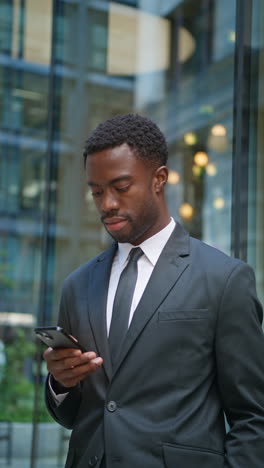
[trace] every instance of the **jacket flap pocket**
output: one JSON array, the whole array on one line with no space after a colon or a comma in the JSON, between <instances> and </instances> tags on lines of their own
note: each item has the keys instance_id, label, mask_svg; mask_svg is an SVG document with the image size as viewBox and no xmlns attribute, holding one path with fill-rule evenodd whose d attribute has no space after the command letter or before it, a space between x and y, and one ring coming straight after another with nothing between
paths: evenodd
<instances>
[{"instance_id":1,"label":"jacket flap pocket","mask_svg":"<svg viewBox=\"0 0 264 468\"><path fill-rule=\"evenodd\" d=\"M177 445L163 444L163 450L166 468L174 468L178 467L180 468L186 466L189 468L224 468L224 456L219 452L200 448Z\"/></svg>"},{"instance_id":2,"label":"jacket flap pocket","mask_svg":"<svg viewBox=\"0 0 264 468\"><path fill-rule=\"evenodd\" d=\"M187 310L179 309L165 309L159 311L158 319L159 321L172 320L196 320L205 319L207 318L209 314L209 310L207 309L185 309Z\"/></svg>"}]
</instances>

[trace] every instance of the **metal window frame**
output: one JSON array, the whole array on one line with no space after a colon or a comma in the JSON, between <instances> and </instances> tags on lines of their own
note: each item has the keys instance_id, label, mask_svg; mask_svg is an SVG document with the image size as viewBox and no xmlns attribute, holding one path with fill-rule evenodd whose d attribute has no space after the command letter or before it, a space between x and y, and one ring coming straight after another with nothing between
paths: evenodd
<instances>
[{"instance_id":1,"label":"metal window frame","mask_svg":"<svg viewBox=\"0 0 264 468\"><path fill-rule=\"evenodd\" d=\"M232 177L232 200L231 223L231 249L232 255L245 261L247 260L248 226L248 170L249 166L250 108L250 93L251 85L250 81L251 61L251 37L253 0L236 0L236 36L235 51L234 84L233 119L233 154Z\"/></svg>"},{"instance_id":2,"label":"metal window frame","mask_svg":"<svg viewBox=\"0 0 264 468\"><path fill-rule=\"evenodd\" d=\"M53 149L53 131L54 127L53 122L54 117L53 112L55 101L55 86L56 82L55 69L55 43L57 0L52 0L52 20L51 43L51 55L50 64L48 100L47 142L45 180L44 206L42 223L43 227L41 257L41 267L40 286L39 303L37 321L38 324L44 324L46 321L46 307L47 283L49 244L50 216L51 192L50 187L52 167ZM41 371L42 357L41 345L37 342L35 387L34 398L34 405L32 421L32 438L31 447L30 468L37 468L38 450L39 428L38 415L39 417L39 402L42 397L41 386L42 375Z\"/></svg>"}]
</instances>

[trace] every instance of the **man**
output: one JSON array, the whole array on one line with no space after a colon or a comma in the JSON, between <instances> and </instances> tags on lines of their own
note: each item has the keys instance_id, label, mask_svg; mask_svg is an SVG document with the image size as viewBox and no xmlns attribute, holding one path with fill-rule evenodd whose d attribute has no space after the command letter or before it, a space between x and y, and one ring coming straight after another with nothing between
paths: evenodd
<instances>
[{"instance_id":1,"label":"man","mask_svg":"<svg viewBox=\"0 0 264 468\"><path fill-rule=\"evenodd\" d=\"M264 341L261 327L262 309L256 296L254 275L250 267L189 236L180 225L170 218L164 196L164 189L168 175L166 142L161 132L153 122L136 114L115 117L99 125L87 141L84 153L88 184L104 226L116 242L107 250L79 268L66 279L63 289L58 323L90 350L86 354L72 349L46 350L44 354L49 372L46 390L47 405L53 417L62 425L73 430L65 467L150 468L261 468L264 462ZM224 413L227 419L229 428L226 434ZM129 259L138 254L138 260Z\"/></svg>"}]
</instances>

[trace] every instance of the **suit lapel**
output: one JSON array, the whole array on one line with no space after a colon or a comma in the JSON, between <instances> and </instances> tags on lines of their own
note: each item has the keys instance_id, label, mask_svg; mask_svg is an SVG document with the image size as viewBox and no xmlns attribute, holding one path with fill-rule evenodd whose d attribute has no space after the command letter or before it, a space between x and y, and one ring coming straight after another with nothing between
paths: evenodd
<instances>
[{"instance_id":1,"label":"suit lapel","mask_svg":"<svg viewBox=\"0 0 264 468\"><path fill-rule=\"evenodd\" d=\"M89 300L89 314L91 326L99 354L99 356L103 357L104 361L103 365L108 378L111 379L112 369L111 360L109 351L106 324L106 312L108 288L112 264L116 249L116 244L113 244L110 248L101 254L98 258L91 274L91 278Z\"/></svg>"},{"instance_id":2,"label":"suit lapel","mask_svg":"<svg viewBox=\"0 0 264 468\"><path fill-rule=\"evenodd\" d=\"M136 309L121 352L120 357L114 369L116 371L139 335L147 324L160 305L164 300L190 263L189 258L189 236L178 223L175 228L160 256L140 301Z\"/></svg>"}]
</instances>

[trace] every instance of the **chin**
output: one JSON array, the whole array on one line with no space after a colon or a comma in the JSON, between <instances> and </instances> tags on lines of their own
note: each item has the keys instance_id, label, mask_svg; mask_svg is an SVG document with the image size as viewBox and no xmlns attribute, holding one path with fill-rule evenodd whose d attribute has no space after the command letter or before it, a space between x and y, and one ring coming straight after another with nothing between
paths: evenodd
<instances>
[{"instance_id":1,"label":"chin","mask_svg":"<svg viewBox=\"0 0 264 468\"><path fill-rule=\"evenodd\" d=\"M124 232L122 233L121 231L117 232L113 232L107 231L109 234L116 242L121 243L131 243L129 244L137 245L138 243L137 241L141 239L145 232L145 231L134 233L133 233L131 229L131 232Z\"/></svg>"},{"instance_id":2,"label":"chin","mask_svg":"<svg viewBox=\"0 0 264 468\"><path fill-rule=\"evenodd\" d=\"M111 236L116 242L121 243L130 243L134 242L129 238L124 236L115 236L111 235Z\"/></svg>"},{"instance_id":3,"label":"chin","mask_svg":"<svg viewBox=\"0 0 264 468\"><path fill-rule=\"evenodd\" d=\"M137 245L141 243L141 241L138 242L139 236L131 236L119 235L121 236L115 235L116 236L111 235L111 236L116 242L121 243L129 243L133 245Z\"/></svg>"},{"instance_id":4,"label":"chin","mask_svg":"<svg viewBox=\"0 0 264 468\"><path fill-rule=\"evenodd\" d=\"M109 235L113 238L113 240L119 243L129 243L130 241L128 237L128 236L123 235L119 233L115 233L113 232L107 231Z\"/></svg>"}]
</instances>

